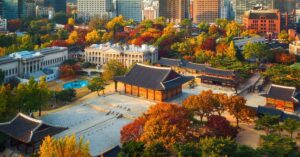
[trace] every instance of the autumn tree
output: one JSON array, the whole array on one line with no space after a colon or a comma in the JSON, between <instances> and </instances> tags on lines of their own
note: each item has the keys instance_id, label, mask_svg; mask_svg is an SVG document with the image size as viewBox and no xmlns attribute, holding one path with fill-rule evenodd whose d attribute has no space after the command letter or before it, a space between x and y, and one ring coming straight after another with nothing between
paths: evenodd
<instances>
[{"instance_id":1,"label":"autumn tree","mask_svg":"<svg viewBox=\"0 0 300 157\"><path fill-rule=\"evenodd\" d=\"M75 72L71 65L61 65L59 68L60 73L60 77L62 78L71 77L75 76L76 73Z\"/></svg>"},{"instance_id":2,"label":"autumn tree","mask_svg":"<svg viewBox=\"0 0 300 157\"><path fill-rule=\"evenodd\" d=\"M74 26L75 24L75 20L72 18L68 18L68 25L70 25Z\"/></svg>"},{"instance_id":3,"label":"autumn tree","mask_svg":"<svg viewBox=\"0 0 300 157\"><path fill-rule=\"evenodd\" d=\"M77 31L72 31L74 32L71 32L67 40L65 41L70 45L74 45L78 40L79 39Z\"/></svg>"},{"instance_id":4,"label":"autumn tree","mask_svg":"<svg viewBox=\"0 0 300 157\"><path fill-rule=\"evenodd\" d=\"M271 60L269 59L273 56L272 55L269 51L269 49L266 44L260 43L254 43L248 42L244 47L243 52L244 58L247 59L254 59L258 62L260 62L264 59L265 60Z\"/></svg>"},{"instance_id":5,"label":"autumn tree","mask_svg":"<svg viewBox=\"0 0 300 157\"><path fill-rule=\"evenodd\" d=\"M233 59L237 58L236 57L237 50L236 49L233 41L231 41L229 46L227 50L226 51L227 56Z\"/></svg>"},{"instance_id":6,"label":"autumn tree","mask_svg":"<svg viewBox=\"0 0 300 157\"><path fill-rule=\"evenodd\" d=\"M91 19L88 24L89 28L89 29L94 30L100 30L105 29L105 26L108 21L108 17L104 16L100 17L99 16L95 16L92 18Z\"/></svg>"},{"instance_id":7,"label":"autumn tree","mask_svg":"<svg viewBox=\"0 0 300 157\"><path fill-rule=\"evenodd\" d=\"M143 132L145 123L146 123L146 118L142 116L134 120L133 122L126 125L122 128L120 134L121 132L121 143L123 143L131 141L139 141L140 138Z\"/></svg>"},{"instance_id":8,"label":"autumn tree","mask_svg":"<svg viewBox=\"0 0 300 157\"><path fill-rule=\"evenodd\" d=\"M226 33L228 37L230 36L235 37L239 36L242 31L241 32L241 28L240 24L236 23L238 22L232 21L228 23L226 27Z\"/></svg>"},{"instance_id":9,"label":"autumn tree","mask_svg":"<svg viewBox=\"0 0 300 157\"><path fill-rule=\"evenodd\" d=\"M87 34L85 37L86 42L91 43L96 43L101 41L101 36L99 34L96 30L94 30L88 33Z\"/></svg>"},{"instance_id":10,"label":"autumn tree","mask_svg":"<svg viewBox=\"0 0 300 157\"><path fill-rule=\"evenodd\" d=\"M143 133L141 136L140 140L146 144L146 145L150 145L156 143L162 143L166 147L170 148L174 143L181 143L186 142L187 138L188 130L190 122L189 119L189 115L188 111L184 108L180 106L171 104L166 104L162 103L150 107L145 116L147 120L144 127Z\"/></svg>"},{"instance_id":11,"label":"autumn tree","mask_svg":"<svg viewBox=\"0 0 300 157\"><path fill-rule=\"evenodd\" d=\"M71 135L73 136L67 136L62 138L56 139L52 138L49 136L46 137L43 141L41 145L38 153L40 157L54 157L52 156L59 157L73 157L77 156L84 157L91 157L91 155L89 152L89 144L85 142L84 142L82 138L81 137L79 141L77 141L75 135Z\"/></svg>"},{"instance_id":12,"label":"autumn tree","mask_svg":"<svg viewBox=\"0 0 300 157\"><path fill-rule=\"evenodd\" d=\"M236 136L238 132L236 128L231 126L229 121L225 118L221 116L211 115L208 119L206 126L211 129L216 137L234 137Z\"/></svg>"},{"instance_id":13,"label":"autumn tree","mask_svg":"<svg viewBox=\"0 0 300 157\"><path fill-rule=\"evenodd\" d=\"M112 80L113 78L113 77L117 76L121 76L126 74L127 70L125 66L123 64L116 60L112 60L108 61L104 67L104 69L103 76L104 80Z\"/></svg>"},{"instance_id":14,"label":"autumn tree","mask_svg":"<svg viewBox=\"0 0 300 157\"><path fill-rule=\"evenodd\" d=\"M235 117L236 121L236 126L239 127L239 123L242 122L249 122L251 119L253 115L253 113L248 106L244 105L246 104L246 101L243 97L239 96L230 96L228 100L227 107L229 114Z\"/></svg>"},{"instance_id":15,"label":"autumn tree","mask_svg":"<svg viewBox=\"0 0 300 157\"><path fill-rule=\"evenodd\" d=\"M207 118L211 115L214 110L214 105L215 107L217 102L218 104L218 102L215 98L212 93L212 91L204 91L197 95L193 95L184 100L183 105L185 108L193 112L194 114L195 115L200 117L200 120L202 123L203 117L207 117Z\"/></svg>"}]
</instances>

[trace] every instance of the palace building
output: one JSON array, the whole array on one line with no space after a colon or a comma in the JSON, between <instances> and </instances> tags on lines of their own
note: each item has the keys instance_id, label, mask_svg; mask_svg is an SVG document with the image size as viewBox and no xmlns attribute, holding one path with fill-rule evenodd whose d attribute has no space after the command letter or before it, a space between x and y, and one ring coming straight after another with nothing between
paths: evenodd
<instances>
[{"instance_id":1,"label":"palace building","mask_svg":"<svg viewBox=\"0 0 300 157\"><path fill-rule=\"evenodd\" d=\"M45 123L40 120L35 119L26 115L19 113L18 115L8 122L0 123L0 132L4 133L10 137L10 143L12 146L16 146L17 150L18 149L22 148L20 146L22 143L25 147L25 152L26 154L28 150L28 146L32 148L32 152L35 152L35 148L39 146L36 146L42 143L40 142L47 136L52 136L61 132L67 129L68 128L59 127L50 125Z\"/></svg>"},{"instance_id":2,"label":"palace building","mask_svg":"<svg viewBox=\"0 0 300 157\"><path fill-rule=\"evenodd\" d=\"M172 98L182 93L182 85L187 82L194 78L190 76L183 76L177 73L173 70L171 68L161 67L150 66L141 64L136 64L130 71L127 75L123 76L119 76L114 78L115 82L119 82L123 83L125 90L125 94L140 97L151 100L158 101L164 101Z\"/></svg>"},{"instance_id":3,"label":"palace building","mask_svg":"<svg viewBox=\"0 0 300 157\"><path fill-rule=\"evenodd\" d=\"M207 67L200 73L202 74L198 77L201 79L201 83L217 85L225 86L230 87L237 87L238 83L238 82L235 71L231 70L226 70L209 67Z\"/></svg>"},{"instance_id":4,"label":"palace building","mask_svg":"<svg viewBox=\"0 0 300 157\"><path fill-rule=\"evenodd\" d=\"M266 97L266 106L274 107L275 108L285 111L294 112L296 107L296 106L299 102L300 95L296 92L296 88L295 87L291 87L278 85L272 84L270 88L267 93L262 96Z\"/></svg>"}]
</instances>

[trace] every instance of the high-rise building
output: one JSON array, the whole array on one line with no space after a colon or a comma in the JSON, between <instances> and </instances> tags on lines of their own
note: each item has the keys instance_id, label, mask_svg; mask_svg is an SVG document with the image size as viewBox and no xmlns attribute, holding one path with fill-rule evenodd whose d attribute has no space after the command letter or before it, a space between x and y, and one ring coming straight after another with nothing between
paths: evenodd
<instances>
[{"instance_id":1,"label":"high-rise building","mask_svg":"<svg viewBox=\"0 0 300 157\"><path fill-rule=\"evenodd\" d=\"M36 5L40 6L41 7L51 7L53 8L55 12L66 12L66 0L34 0L36 1Z\"/></svg>"},{"instance_id":2,"label":"high-rise building","mask_svg":"<svg viewBox=\"0 0 300 157\"><path fill-rule=\"evenodd\" d=\"M91 18L91 17L98 16L102 17L103 16L107 16L112 17L113 15L114 8L112 0L78 0L77 2L78 12L78 16L84 18L82 19L87 20Z\"/></svg>"},{"instance_id":3,"label":"high-rise building","mask_svg":"<svg viewBox=\"0 0 300 157\"><path fill-rule=\"evenodd\" d=\"M221 2L219 1L221 1L225 2L222 0L194 0L193 3L193 22L195 23L206 22L211 23L215 22L216 19L220 17L221 13L221 6L220 8Z\"/></svg>"},{"instance_id":4,"label":"high-rise building","mask_svg":"<svg viewBox=\"0 0 300 157\"><path fill-rule=\"evenodd\" d=\"M3 0L0 0L0 17L3 17Z\"/></svg>"},{"instance_id":5,"label":"high-rise building","mask_svg":"<svg viewBox=\"0 0 300 157\"><path fill-rule=\"evenodd\" d=\"M243 24L245 25L246 29L250 29L258 31L257 32L265 34L268 39L277 38L277 35L280 33L281 29L280 20L281 22L281 15L280 11L275 9L270 9L272 10L252 10L245 12L243 20Z\"/></svg>"},{"instance_id":6,"label":"high-rise building","mask_svg":"<svg viewBox=\"0 0 300 157\"><path fill-rule=\"evenodd\" d=\"M5 18L9 20L9 19L13 19L20 18L22 17L25 10L25 0L3 0L3 18Z\"/></svg>"},{"instance_id":7,"label":"high-rise building","mask_svg":"<svg viewBox=\"0 0 300 157\"><path fill-rule=\"evenodd\" d=\"M182 21L185 18L189 18L189 0L159 0L159 16L162 16L166 18L168 20L166 21L178 23Z\"/></svg>"},{"instance_id":8,"label":"high-rise building","mask_svg":"<svg viewBox=\"0 0 300 157\"><path fill-rule=\"evenodd\" d=\"M148 19L152 20L159 17L159 0L143 0L142 5L142 20L144 20Z\"/></svg>"},{"instance_id":9,"label":"high-rise building","mask_svg":"<svg viewBox=\"0 0 300 157\"><path fill-rule=\"evenodd\" d=\"M273 8L275 9L279 9L281 13L286 13L286 12L290 13L294 12L294 11L296 8L296 0L274 0L273 4Z\"/></svg>"},{"instance_id":10,"label":"high-rise building","mask_svg":"<svg viewBox=\"0 0 300 157\"><path fill-rule=\"evenodd\" d=\"M237 22L241 23L243 18L244 12L247 11L251 10L255 7L257 6L261 7L265 9L273 9L273 0L232 0L231 3L233 12L231 13L234 17Z\"/></svg>"},{"instance_id":11,"label":"high-rise building","mask_svg":"<svg viewBox=\"0 0 300 157\"><path fill-rule=\"evenodd\" d=\"M139 22L142 20L142 1L140 0L116 0L116 9L118 17L120 15L122 15L126 20L130 19L134 19L132 20Z\"/></svg>"}]
</instances>

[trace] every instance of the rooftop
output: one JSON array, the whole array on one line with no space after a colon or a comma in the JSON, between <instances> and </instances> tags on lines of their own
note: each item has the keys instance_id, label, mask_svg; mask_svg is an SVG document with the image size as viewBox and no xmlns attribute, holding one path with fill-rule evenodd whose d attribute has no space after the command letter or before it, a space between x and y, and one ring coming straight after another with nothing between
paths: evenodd
<instances>
[{"instance_id":1,"label":"rooftop","mask_svg":"<svg viewBox=\"0 0 300 157\"><path fill-rule=\"evenodd\" d=\"M118 81L136 86L152 89L157 90L164 90L171 89L177 87L177 86L185 83L192 79L192 77L183 76L177 73L169 68L158 67L145 65L141 64L136 64L127 75L114 78L117 82Z\"/></svg>"},{"instance_id":2,"label":"rooftop","mask_svg":"<svg viewBox=\"0 0 300 157\"><path fill-rule=\"evenodd\" d=\"M51 136L56 134L62 131L67 129L68 128L59 127L46 124L43 121L35 119L24 114L20 113L16 115L16 117L9 121L4 123L0 123L0 132L4 133L13 138L22 142L27 143L36 142L41 140L45 137L49 135Z\"/></svg>"},{"instance_id":3,"label":"rooftop","mask_svg":"<svg viewBox=\"0 0 300 157\"><path fill-rule=\"evenodd\" d=\"M268 91L268 93L263 96L270 98L277 99L281 100L286 101L298 102L298 98L296 98L297 96L296 89L295 87L291 87L278 85L272 84Z\"/></svg>"},{"instance_id":4,"label":"rooftop","mask_svg":"<svg viewBox=\"0 0 300 157\"><path fill-rule=\"evenodd\" d=\"M280 18L277 13L279 13L279 10L275 9L271 9L269 10L254 10L246 11L244 15L244 16L249 18L250 19L260 19L260 17L266 17L268 19L276 19Z\"/></svg>"},{"instance_id":5,"label":"rooftop","mask_svg":"<svg viewBox=\"0 0 300 157\"><path fill-rule=\"evenodd\" d=\"M158 49L156 47L144 44L141 46L131 45L127 45L113 44L108 43L104 44L94 44L87 48L88 49L95 49L105 51L112 50L112 49L118 52L119 53L131 53L135 52L140 53L145 53L154 52Z\"/></svg>"}]
</instances>

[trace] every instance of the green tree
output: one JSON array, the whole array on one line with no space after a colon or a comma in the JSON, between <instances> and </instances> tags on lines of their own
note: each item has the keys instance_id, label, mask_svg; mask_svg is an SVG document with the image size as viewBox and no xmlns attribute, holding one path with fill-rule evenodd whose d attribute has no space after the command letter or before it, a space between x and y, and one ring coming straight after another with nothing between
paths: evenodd
<instances>
[{"instance_id":1,"label":"green tree","mask_svg":"<svg viewBox=\"0 0 300 157\"><path fill-rule=\"evenodd\" d=\"M249 146L243 145L238 145L237 149L234 156L237 157L257 157L257 155L256 150Z\"/></svg>"},{"instance_id":2,"label":"green tree","mask_svg":"<svg viewBox=\"0 0 300 157\"><path fill-rule=\"evenodd\" d=\"M166 148L162 143L154 143L152 144L151 144L145 148L145 150L143 154L143 157L164 157L169 156L169 152Z\"/></svg>"},{"instance_id":3,"label":"green tree","mask_svg":"<svg viewBox=\"0 0 300 157\"><path fill-rule=\"evenodd\" d=\"M300 130L300 122L296 121L298 120L292 119L288 119L284 120L282 125L283 129L287 131L290 135L290 138L293 138L294 133Z\"/></svg>"},{"instance_id":4,"label":"green tree","mask_svg":"<svg viewBox=\"0 0 300 157\"><path fill-rule=\"evenodd\" d=\"M94 78L90 81L90 82L88 86L88 89L92 91L97 91L98 96L100 96L99 91L101 91L102 89L104 95L105 85L106 84L105 81L102 77L96 77Z\"/></svg>"},{"instance_id":5,"label":"green tree","mask_svg":"<svg viewBox=\"0 0 300 157\"><path fill-rule=\"evenodd\" d=\"M207 138L200 139L200 145L202 152L202 157L222 157L233 156L236 150L237 146L237 145L233 139L227 138L218 138L214 137L210 138L206 137Z\"/></svg>"},{"instance_id":6,"label":"green tree","mask_svg":"<svg viewBox=\"0 0 300 157\"><path fill-rule=\"evenodd\" d=\"M39 116L41 116L41 111L43 106L46 106L51 97L50 92L47 86L46 82L46 78L44 77L42 77L39 82L38 85L38 96L37 96L39 104L38 109L39 107Z\"/></svg>"},{"instance_id":7,"label":"green tree","mask_svg":"<svg viewBox=\"0 0 300 157\"><path fill-rule=\"evenodd\" d=\"M289 36L287 32L284 30L282 30L278 35L278 37L279 41L284 43L288 43Z\"/></svg>"},{"instance_id":8,"label":"green tree","mask_svg":"<svg viewBox=\"0 0 300 157\"><path fill-rule=\"evenodd\" d=\"M199 147L199 144L197 143L189 142L191 143L181 144L175 144L174 146L178 157L200 157L201 155L201 151Z\"/></svg>"},{"instance_id":9,"label":"green tree","mask_svg":"<svg viewBox=\"0 0 300 157\"><path fill-rule=\"evenodd\" d=\"M123 64L116 60L111 60L104 66L103 79L107 81L110 80L111 80L116 76L121 76L126 74L127 70L125 66Z\"/></svg>"},{"instance_id":10,"label":"green tree","mask_svg":"<svg viewBox=\"0 0 300 157\"><path fill-rule=\"evenodd\" d=\"M144 143L140 142L130 141L131 142L127 142L123 144L122 143L122 148L121 152L118 155L118 157L141 157L143 153L145 148L144 147Z\"/></svg>"},{"instance_id":11,"label":"green tree","mask_svg":"<svg viewBox=\"0 0 300 157\"><path fill-rule=\"evenodd\" d=\"M202 22L198 24L198 27L200 31L204 32L208 32L209 26L209 24L204 22Z\"/></svg>"},{"instance_id":12,"label":"green tree","mask_svg":"<svg viewBox=\"0 0 300 157\"><path fill-rule=\"evenodd\" d=\"M289 155L295 153L296 149L296 144L291 138L285 137L275 134L271 134L263 136L262 137L262 145L259 147L257 149L258 154L262 156L273 157L280 157L291 156Z\"/></svg>"},{"instance_id":13,"label":"green tree","mask_svg":"<svg viewBox=\"0 0 300 157\"><path fill-rule=\"evenodd\" d=\"M244 58L247 59L256 59L257 62L261 62L263 59L267 60L271 60L269 59L272 58L272 54L270 53L269 49L266 44L260 43L254 43L248 42L244 47L243 52Z\"/></svg>"},{"instance_id":14,"label":"green tree","mask_svg":"<svg viewBox=\"0 0 300 157\"><path fill-rule=\"evenodd\" d=\"M255 121L255 127L256 129L260 129L265 130L266 134L268 134L275 131L277 126L279 125L279 116L276 116L266 115L261 117Z\"/></svg>"},{"instance_id":15,"label":"green tree","mask_svg":"<svg viewBox=\"0 0 300 157\"><path fill-rule=\"evenodd\" d=\"M61 91L56 93L55 96L56 94L56 99L57 99L63 102L71 102L73 99L74 98L76 97L76 90L74 89L65 89Z\"/></svg>"}]
</instances>

